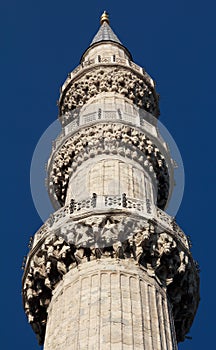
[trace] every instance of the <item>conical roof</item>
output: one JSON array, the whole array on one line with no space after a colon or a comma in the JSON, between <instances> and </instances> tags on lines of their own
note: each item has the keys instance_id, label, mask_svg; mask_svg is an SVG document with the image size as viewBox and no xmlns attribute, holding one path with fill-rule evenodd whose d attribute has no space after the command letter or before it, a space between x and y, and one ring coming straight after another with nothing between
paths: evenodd
<instances>
[{"instance_id":1,"label":"conical roof","mask_svg":"<svg viewBox=\"0 0 216 350\"><path fill-rule=\"evenodd\" d=\"M105 10L101 17L100 22L101 25L98 31L94 37L90 45L85 51L82 56L80 61L82 64L83 59L85 56L86 52L87 52L93 47L96 45L100 45L100 43L107 42L111 42L121 46L130 60L132 60L132 56L128 49L124 46L113 31L109 24L109 18L108 14Z\"/></svg>"},{"instance_id":2,"label":"conical roof","mask_svg":"<svg viewBox=\"0 0 216 350\"><path fill-rule=\"evenodd\" d=\"M108 23L104 21L100 27L97 33L93 39L90 45L90 46L94 44L98 43L102 41L110 41L115 42L122 45L121 41L118 38L111 28Z\"/></svg>"}]
</instances>

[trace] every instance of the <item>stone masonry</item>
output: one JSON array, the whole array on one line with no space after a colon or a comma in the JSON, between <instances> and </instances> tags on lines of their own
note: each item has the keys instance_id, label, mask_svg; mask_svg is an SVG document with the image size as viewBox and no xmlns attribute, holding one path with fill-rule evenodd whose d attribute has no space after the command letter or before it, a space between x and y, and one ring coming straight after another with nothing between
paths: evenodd
<instances>
[{"instance_id":1,"label":"stone masonry","mask_svg":"<svg viewBox=\"0 0 216 350\"><path fill-rule=\"evenodd\" d=\"M157 126L157 119L159 115L159 101L154 82L144 69L133 62L131 54L122 44L109 26L109 19L106 11L101 18L101 25L91 44L83 54L79 66L70 73L61 89L59 101L59 119L62 125L62 131L53 144L52 150L47 166L47 186L49 195L55 211L34 235L25 265L23 280L23 303L26 314L40 345L44 344L44 350L85 350L114 349L176 350L178 342L183 341L190 329L199 303L199 277L197 263L193 260L190 250L190 242L173 218L164 211L172 195L174 184L174 162L171 158L168 147L160 135Z\"/></svg>"}]
</instances>

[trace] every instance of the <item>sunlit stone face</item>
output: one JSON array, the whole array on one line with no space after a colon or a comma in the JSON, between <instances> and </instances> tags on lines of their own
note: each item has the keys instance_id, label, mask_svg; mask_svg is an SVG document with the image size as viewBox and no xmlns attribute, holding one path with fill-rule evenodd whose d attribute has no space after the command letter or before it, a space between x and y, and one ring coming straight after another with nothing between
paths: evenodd
<instances>
[{"instance_id":1,"label":"sunlit stone face","mask_svg":"<svg viewBox=\"0 0 216 350\"><path fill-rule=\"evenodd\" d=\"M85 199L95 193L100 196L117 196L127 192L127 197L141 199L148 199L152 202L154 202L154 197L152 183L149 178L144 172L144 170L133 164L133 162L130 163L118 158L99 156L98 155L96 163L95 159L87 161L84 166L81 166L79 170L73 175L69 183L66 202L68 204L73 197L79 200Z\"/></svg>"}]
</instances>

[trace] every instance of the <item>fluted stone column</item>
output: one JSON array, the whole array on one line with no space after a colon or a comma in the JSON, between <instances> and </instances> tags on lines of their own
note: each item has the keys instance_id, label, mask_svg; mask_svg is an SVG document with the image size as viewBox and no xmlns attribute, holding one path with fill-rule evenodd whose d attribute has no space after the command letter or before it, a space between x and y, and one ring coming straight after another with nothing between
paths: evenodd
<instances>
[{"instance_id":1,"label":"fluted stone column","mask_svg":"<svg viewBox=\"0 0 216 350\"><path fill-rule=\"evenodd\" d=\"M68 272L55 290L49 307L44 350L100 349L121 350L143 349L150 350L173 350L177 348L173 321L170 307L165 290L161 287L156 279L150 276L133 261L118 261L111 259L107 259L85 263L78 268Z\"/></svg>"}]
</instances>

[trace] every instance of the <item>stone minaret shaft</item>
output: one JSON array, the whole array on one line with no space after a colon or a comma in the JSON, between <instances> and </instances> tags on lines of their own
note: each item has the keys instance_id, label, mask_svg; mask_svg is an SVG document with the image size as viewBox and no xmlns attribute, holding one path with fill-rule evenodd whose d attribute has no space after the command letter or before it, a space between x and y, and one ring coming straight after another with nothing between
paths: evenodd
<instances>
[{"instance_id":1,"label":"stone minaret shaft","mask_svg":"<svg viewBox=\"0 0 216 350\"><path fill-rule=\"evenodd\" d=\"M49 195L56 210L36 233L26 263L23 279L23 295L24 307L30 323L37 336L40 345L44 343L44 350L124 349L171 350L177 349L177 342L183 341L192 324L199 300L199 281L197 269L190 253L188 239L173 219L163 211L171 196L174 184L173 163L166 144L158 133L157 120L159 113L158 98L153 81L143 68L133 62L131 54L121 43L110 27L108 15L104 13L101 18L101 26L89 47L82 56L80 65L70 73L62 87L59 102L59 119L62 125L62 131L54 144L47 168L47 179Z\"/></svg>"}]
</instances>

